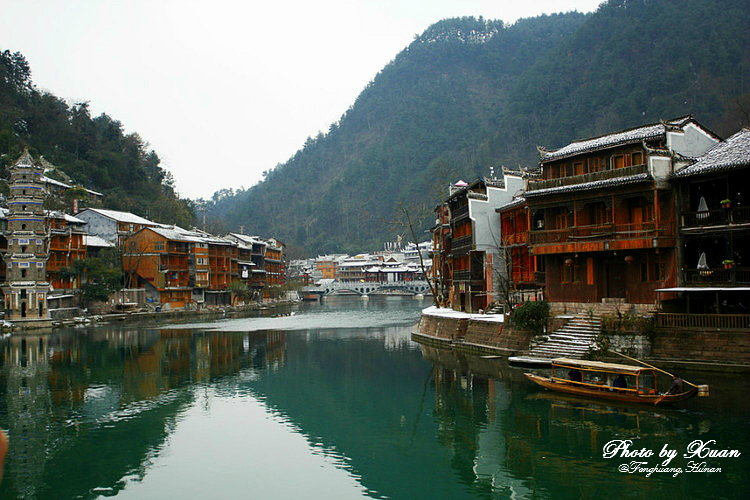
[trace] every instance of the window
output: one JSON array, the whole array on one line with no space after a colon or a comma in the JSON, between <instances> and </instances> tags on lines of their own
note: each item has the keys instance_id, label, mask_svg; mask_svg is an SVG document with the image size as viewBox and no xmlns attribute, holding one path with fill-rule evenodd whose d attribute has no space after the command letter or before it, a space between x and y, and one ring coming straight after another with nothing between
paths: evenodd
<instances>
[{"instance_id":1,"label":"window","mask_svg":"<svg viewBox=\"0 0 750 500\"><path fill-rule=\"evenodd\" d=\"M656 281L663 281L666 273L666 265L659 255L648 255L643 257L641 264L641 282Z\"/></svg>"},{"instance_id":2,"label":"window","mask_svg":"<svg viewBox=\"0 0 750 500\"><path fill-rule=\"evenodd\" d=\"M563 229L567 228L572 225L571 215L572 215L568 208L563 207L557 210L554 216L554 229Z\"/></svg>"},{"instance_id":3,"label":"window","mask_svg":"<svg viewBox=\"0 0 750 500\"><path fill-rule=\"evenodd\" d=\"M625 167L625 157L622 155L618 155L613 157L613 163L614 169L621 168Z\"/></svg>"},{"instance_id":4,"label":"window","mask_svg":"<svg viewBox=\"0 0 750 500\"><path fill-rule=\"evenodd\" d=\"M561 268L561 283L565 284L568 283L579 283L588 281L587 268L582 265L580 261L576 259L570 266L563 261Z\"/></svg>"},{"instance_id":5,"label":"window","mask_svg":"<svg viewBox=\"0 0 750 500\"><path fill-rule=\"evenodd\" d=\"M574 266L563 263L561 267L561 277L560 279L561 283L572 283L574 279Z\"/></svg>"},{"instance_id":6,"label":"window","mask_svg":"<svg viewBox=\"0 0 750 500\"><path fill-rule=\"evenodd\" d=\"M633 153L632 154L632 165L639 165L643 164L643 156L642 152L635 152Z\"/></svg>"},{"instance_id":7,"label":"window","mask_svg":"<svg viewBox=\"0 0 750 500\"><path fill-rule=\"evenodd\" d=\"M154 251L161 252L163 252L165 249L165 243L163 240L159 240L154 242Z\"/></svg>"}]
</instances>

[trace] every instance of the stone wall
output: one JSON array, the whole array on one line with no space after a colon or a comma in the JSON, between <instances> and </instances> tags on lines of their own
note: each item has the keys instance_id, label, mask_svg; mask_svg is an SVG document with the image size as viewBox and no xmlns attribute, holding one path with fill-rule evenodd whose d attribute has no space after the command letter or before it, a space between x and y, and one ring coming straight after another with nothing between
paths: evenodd
<instances>
[{"instance_id":1,"label":"stone wall","mask_svg":"<svg viewBox=\"0 0 750 500\"><path fill-rule=\"evenodd\" d=\"M476 320L469 320L465 341L474 344L485 345L516 352L524 351L529 349L529 343L533 335L531 332L512 328L509 324L497 322Z\"/></svg>"},{"instance_id":2,"label":"stone wall","mask_svg":"<svg viewBox=\"0 0 750 500\"><path fill-rule=\"evenodd\" d=\"M561 315L574 314L591 311L595 314L600 315L648 314L655 312L656 308L655 304L635 304L622 301L610 301L612 302L598 303L550 302L550 316Z\"/></svg>"},{"instance_id":3,"label":"stone wall","mask_svg":"<svg viewBox=\"0 0 750 500\"><path fill-rule=\"evenodd\" d=\"M459 349L463 346L472 348L483 347L489 348L486 353L498 354L501 350L504 354L510 355L528 350L530 338L534 335L530 332L511 328L508 323L500 321L496 318L483 319L474 317L455 317L423 314L420 319L418 330L421 334L452 341L454 346Z\"/></svg>"},{"instance_id":4,"label":"stone wall","mask_svg":"<svg viewBox=\"0 0 750 500\"><path fill-rule=\"evenodd\" d=\"M422 314L420 320L418 327L419 332L423 334L454 341L465 337L468 324L468 318L458 318L428 315Z\"/></svg>"},{"instance_id":5,"label":"stone wall","mask_svg":"<svg viewBox=\"0 0 750 500\"><path fill-rule=\"evenodd\" d=\"M651 354L651 359L682 360L699 362L750 366L750 332L728 332L676 330L672 331L661 329L655 335L652 343Z\"/></svg>"}]
</instances>

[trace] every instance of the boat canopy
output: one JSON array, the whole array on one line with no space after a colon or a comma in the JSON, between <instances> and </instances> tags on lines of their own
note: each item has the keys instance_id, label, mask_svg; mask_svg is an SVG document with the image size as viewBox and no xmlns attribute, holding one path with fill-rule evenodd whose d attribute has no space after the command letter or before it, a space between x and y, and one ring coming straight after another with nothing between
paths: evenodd
<instances>
[{"instance_id":1,"label":"boat canopy","mask_svg":"<svg viewBox=\"0 0 750 500\"><path fill-rule=\"evenodd\" d=\"M552 360L552 367L558 367L575 368L583 370L590 370L613 373L620 373L624 374L637 375L645 371L650 372L654 372L651 368L594 361L563 358L557 358Z\"/></svg>"}]
</instances>

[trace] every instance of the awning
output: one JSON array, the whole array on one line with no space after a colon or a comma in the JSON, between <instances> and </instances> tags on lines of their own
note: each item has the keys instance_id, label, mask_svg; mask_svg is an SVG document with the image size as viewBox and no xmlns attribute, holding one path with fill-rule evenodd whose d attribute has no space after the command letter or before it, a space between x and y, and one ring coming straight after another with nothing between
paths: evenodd
<instances>
[{"instance_id":1,"label":"awning","mask_svg":"<svg viewBox=\"0 0 750 500\"><path fill-rule=\"evenodd\" d=\"M744 292L750 292L750 287L676 287L672 288L655 289L656 292L729 292L733 291Z\"/></svg>"}]
</instances>

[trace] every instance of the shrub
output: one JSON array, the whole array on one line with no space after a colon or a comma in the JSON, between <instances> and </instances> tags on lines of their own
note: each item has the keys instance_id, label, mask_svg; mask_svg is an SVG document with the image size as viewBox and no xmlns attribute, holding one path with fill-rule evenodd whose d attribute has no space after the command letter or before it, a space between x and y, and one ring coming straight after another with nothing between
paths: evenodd
<instances>
[{"instance_id":1,"label":"shrub","mask_svg":"<svg viewBox=\"0 0 750 500\"><path fill-rule=\"evenodd\" d=\"M543 332L548 320L550 307L547 301L536 301L532 302L526 302L512 311L511 318L512 325L518 328L530 330L538 334L544 333Z\"/></svg>"}]
</instances>

